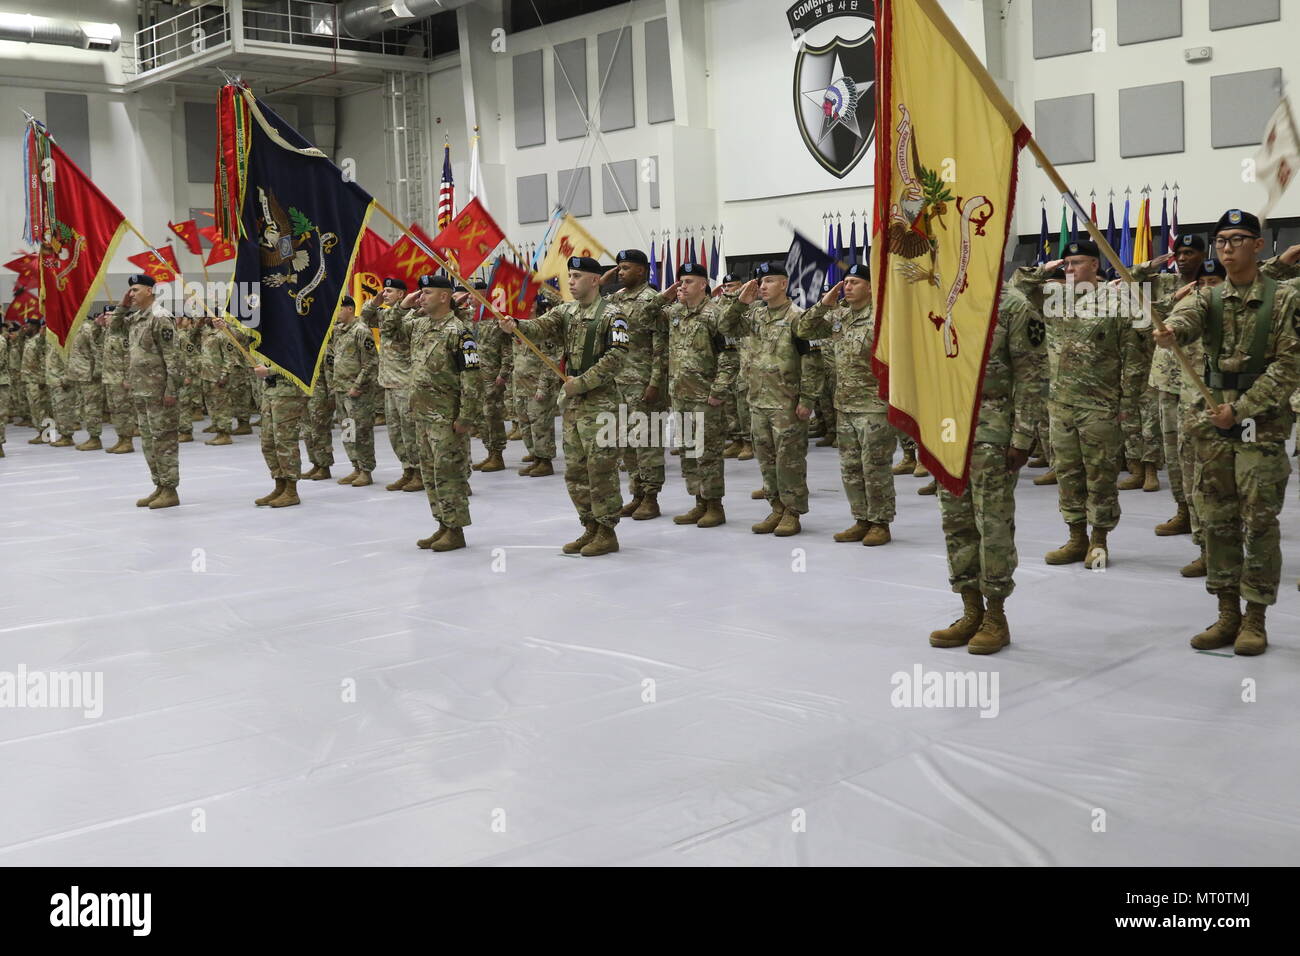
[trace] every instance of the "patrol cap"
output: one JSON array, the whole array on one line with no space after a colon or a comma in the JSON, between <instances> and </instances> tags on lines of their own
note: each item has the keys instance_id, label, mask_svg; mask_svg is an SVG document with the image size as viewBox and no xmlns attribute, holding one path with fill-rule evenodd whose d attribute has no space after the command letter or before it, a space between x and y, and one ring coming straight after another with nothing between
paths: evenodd
<instances>
[{"instance_id":1,"label":"patrol cap","mask_svg":"<svg viewBox=\"0 0 1300 956\"><path fill-rule=\"evenodd\" d=\"M402 278L390 277L383 280L383 287L405 291L409 291L407 283Z\"/></svg>"},{"instance_id":2,"label":"patrol cap","mask_svg":"<svg viewBox=\"0 0 1300 956\"><path fill-rule=\"evenodd\" d=\"M355 308L355 300L350 296L344 296L341 301L341 307L348 308Z\"/></svg>"},{"instance_id":3,"label":"patrol cap","mask_svg":"<svg viewBox=\"0 0 1300 956\"><path fill-rule=\"evenodd\" d=\"M1193 234L1180 234L1175 241L1175 252L1185 249L1192 249L1203 253L1207 250L1205 241L1201 236Z\"/></svg>"},{"instance_id":4,"label":"patrol cap","mask_svg":"<svg viewBox=\"0 0 1300 956\"><path fill-rule=\"evenodd\" d=\"M598 261L593 258L582 256L569 257L568 264L569 271L577 271L602 276L606 270Z\"/></svg>"},{"instance_id":5,"label":"patrol cap","mask_svg":"<svg viewBox=\"0 0 1300 956\"><path fill-rule=\"evenodd\" d=\"M868 265L864 263L857 263L850 266L845 273L845 278L854 277L866 280L870 278Z\"/></svg>"},{"instance_id":6,"label":"patrol cap","mask_svg":"<svg viewBox=\"0 0 1300 956\"><path fill-rule=\"evenodd\" d=\"M703 265L696 263L686 263L679 268L678 273L678 278L686 276L698 276L703 278L707 281L709 279L707 270Z\"/></svg>"},{"instance_id":7,"label":"patrol cap","mask_svg":"<svg viewBox=\"0 0 1300 956\"><path fill-rule=\"evenodd\" d=\"M1206 259L1203 263L1201 269L1201 276L1206 277L1215 276L1226 279L1227 278L1226 269L1221 261L1214 259Z\"/></svg>"},{"instance_id":8,"label":"patrol cap","mask_svg":"<svg viewBox=\"0 0 1300 956\"><path fill-rule=\"evenodd\" d=\"M439 274L427 274L419 277L418 284L420 289L442 289L451 290L454 288L451 281L446 276Z\"/></svg>"},{"instance_id":9,"label":"patrol cap","mask_svg":"<svg viewBox=\"0 0 1300 956\"><path fill-rule=\"evenodd\" d=\"M1096 243L1090 240L1080 240L1068 243L1065 250L1066 256L1089 256L1095 258L1100 259L1100 252Z\"/></svg>"},{"instance_id":10,"label":"patrol cap","mask_svg":"<svg viewBox=\"0 0 1300 956\"><path fill-rule=\"evenodd\" d=\"M156 283L155 277L145 274L136 274L129 277L127 281L129 286L140 285L150 287L154 287Z\"/></svg>"},{"instance_id":11,"label":"patrol cap","mask_svg":"<svg viewBox=\"0 0 1300 956\"><path fill-rule=\"evenodd\" d=\"M618 252L615 260L619 263L627 262L644 266L648 266L648 259L645 253L637 249L630 249Z\"/></svg>"},{"instance_id":12,"label":"patrol cap","mask_svg":"<svg viewBox=\"0 0 1300 956\"><path fill-rule=\"evenodd\" d=\"M741 282L743 281L739 275L729 272L724 275L721 280L723 284L735 282Z\"/></svg>"},{"instance_id":13,"label":"patrol cap","mask_svg":"<svg viewBox=\"0 0 1300 956\"><path fill-rule=\"evenodd\" d=\"M760 278L767 276L775 276L788 277L788 273L783 262L765 262L758 265L756 271L756 275Z\"/></svg>"},{"instance_id":14,"label":"patrol cap","mask_svg":"<svg viewBox=\"0 0 1300 956\"><path fill-rule=\"evenodd\" d=\"M1224 213L1214 229L1216 233L1230 228L1248 231L1256 237L1261 236L1261 225L1258 217L1251 213L1238 209L1231 209Z\"/></svg>"}]
</instances>

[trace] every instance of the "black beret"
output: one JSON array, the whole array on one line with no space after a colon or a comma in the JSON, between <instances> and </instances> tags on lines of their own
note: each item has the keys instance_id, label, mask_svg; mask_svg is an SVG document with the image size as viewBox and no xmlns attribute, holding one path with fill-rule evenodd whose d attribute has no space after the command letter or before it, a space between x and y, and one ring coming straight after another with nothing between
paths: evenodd
<instances>
[{"instance_id":1,"label":"black beret","mask_svg":"<svg viewBox=\"0 0 1300 956\"><path fill-rule=\"evenodd\" d=\"M403 279L399 278L390 277L383 280L383 287L386 288L398 289L404 291L409 291L407 283Z\"/></svg>"},{"instance_id":2,"label":"black beret","mask_svg":"<svg viewBox=\"0 0 1300 956\"><path fill-rule=\"evenodd\" d=\"M1070 256L1074 255L1089 256L1095 258L1100 259L1100 252L1098 246L1092 240L1080 240L1068 243L1065 250L1065 255Z\"/></svg>"},{"instance_id":3,"label":"black beret","mask_svg":"<svg viewBox=\"0 0 1300 956\"><path fill-rule=\"evenodd\" d=\"M620 251L615 258L618 263L628 262L639 265L648 266L648 259L645 253L640 250L634 249Z\"/></svg>"},{"instance_id":4,"label":"black beret","mask_svg":"<svg viewBox=\"0 0 1300 956\"><path fill-rule=\"evenodd\" d=\"M678 273L678 278L685 276L698 276L708 280L708 274L707 270L703 265L696 263L686 263L679 268Z\"/></svg>"},{"instance_id":5,"label":"black beret","mask_svg":"<svg viewBox=\"0 0 1300 956\"><path fill-rule=\"evenodd\" d=\"M154 287L156 283L155 277L145 274L138 274L128 277L127 284L131 286L140 285L150 287Z\"/></svg>"},{"instance_id":6,"label":"black beret","mask_svg":"<svg viewBox=\"0 0 1300 956\"><path fill-rule=\"evenodd\" d=\"M484 280L479 279L474 281L473 286L475 290L483 291L487 290L488 286Z\"/></svg>"},{"instance_id":7,"label":"black beret","mask_svg":"<svg viewBox=\"0 0 1300 956\"><path fill-rule=\"evenodd\" d=\"M598 275L603 275L607 270L596 260L589 257L575 256L568 259L568 269L571 271L578 271Z\"/></svg>"},{"instance_id":8,"label":"black beret","mask_svg":"<svg viewBox=\"0 0 1300 956\"><path fill-rule=\"evenodd\" d=\"M1200 273L1204 276L1215 276L1227 279L1226 269L1220 260L1214 259L1207 259L1203 262Z\"/></svg>"},{"instance_id":9,"label":"black beret","mask_svg":"<svg viewBox=\"0 0 1300 956\"><path fill-rule=\"evenodd\" d=\"M756 274L760 277L767 276L775 276L788 277L788 273L785 267L784 263L774 262L764 262L759 265L756 270Z\"/></svg>"},{"instance_id":10,"label":"black beret","mask_svg":"<svg viewBox=\"0 0 1300 956\"><path fill-rule=\"evenodd\" d=\"M1236 209L1229 209L1218 222L1215 231L1216 233L1229 228L1247 230L1257 237L1261 236L1261 225L1258 217L1251 213Z\"/></svg>"},{"instance_id":11,"label":"black beret","mask_svg":"<svg viewBox=\"0 0 1300 956\"><path fill-rule=\"evenodd\" d=\"M864 263L857 263L850 266L845 273L845 278L854 277L866 280L870 278L868 265Z\"/></svg>"},{"instance_id":12,"label":"black beret","mask_svg":"<svg viewBox=\"0 0 1300 956\"><path fill-rule=\"evenodd\" d=\"M43 320L38 318L26 318L26 324L36 326L38 327L42 324Z\"/></svg>"},{"instance_id":13,"label":"black beret","mask_svg":"<svg viewBox=\"0 0 1300 956\"><path fill-rule=\"evenodd\" d=\"M1175 241L1175 252L1187 248L1202 252L1206 252L1206 245L1205 241L1201 236L1193 234L1180 234Z\"/></svg>"},{"instance_id":14,"label":"black beret","mask_svg":"<svg viewBox=\"0 0 1300 956\"><path fill-rule=\"evenodd\" d=\"M723 284L743 281L740 276L734 273L727 273L723 276L722 280Z\"/></svg>"},{"instance_id":15,"label":"black beret","mask_svg":"<svg viewBox=\"0 0 1300 956\"><path fill-rule=\"evenodd\" d=\"M344 296L341 301L341 307L350 308L355 308L355 300L350 296Z\"/></svg>"},{"instance_id":16,"label":"black beret","mask_svg":"<svg viewBox=\"0 0 1300 956\"><path fill-rule=\"evenodd\" d=\"M418 283L420 289L429 289L429 288L450 290L454 288L452 282L445 276L441 274L427 274L420 277Z\"/></svg>"}]
</instances>

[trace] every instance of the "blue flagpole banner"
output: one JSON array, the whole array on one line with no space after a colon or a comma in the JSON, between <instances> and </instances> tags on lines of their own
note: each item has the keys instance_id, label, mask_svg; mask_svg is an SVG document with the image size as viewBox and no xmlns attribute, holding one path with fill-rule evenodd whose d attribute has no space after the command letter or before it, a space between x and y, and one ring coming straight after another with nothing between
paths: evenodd
<instances>
[{"instance_id":1,"label":"blue flagpole banner","mask_svg":"<svg viewBox=\"0 0 1300 956\"><path fill-rule=\"evenodd\" d=\"M824 287L832 267L833 260L814 243L796 231L787 255L786 268L789 278L787 293L800 309L807 309L816 304L824 293Z\"/></svg>"}]
</instances>

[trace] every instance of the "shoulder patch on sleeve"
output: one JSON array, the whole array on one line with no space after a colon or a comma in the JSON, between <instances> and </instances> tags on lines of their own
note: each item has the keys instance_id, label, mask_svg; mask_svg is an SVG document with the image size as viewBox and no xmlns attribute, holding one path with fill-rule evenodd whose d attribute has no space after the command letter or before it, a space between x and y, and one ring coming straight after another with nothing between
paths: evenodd
<instances>
[{"instance_id":1,"label":"shoulder patch on sleeve","mask_svg":"<svg viewBox=\"0 0 1300 956\"><path fill-rule=\"evenodd\" d=\"M1042 320L1035 317L1032 317L1027 320L1026 331L1027 337L1030 343L1036 347L1042 345L1045 339L1045 324Z\"/></svg>"},{"instance_id":2,"label":"shoulder patch on sleeve","mask_svg":"<svg viewBox=\"0 0 1300 956\"><path fill-rule=\"evenodd\" d=\"M171 342L174 335L173 327L167 326L162 331L161 335L165 342Z\"/></svg>"},{"instance_id":3,"label":"shoulder patch on sleeve","mask_svg":"<svg viewBox=\"0 0 1300 956\"><path fill-rule=\"evenodd\" d=\"M611 344L622 346L626 346L630 340L628 329L628 324L626 318L621 315L617 315L611 320L609 336Z\"/></svg>"},{"instance_id":4,"label":"shoulder patch on sleeve","mask_svg":"<svg viewBox=\"0 0 1300 956\"><path fill-rule=\"evenodd\" d=\"M480 368L480 359L477 342L472 332L468 329L463 329L459 337L459 356L462 371Z\"/></svg>"},{"instance_id":5,"label":"shoulder patch on sleeve","mask_svg":"<svg viewBox=\"0 0 1300 956\"><path fill-rule=\"evenodd\" d=\"M364 347L367 351L372 352L375 350L375 345L373 337L367 333L364 337Z\"/></svg>"}]
</instances>

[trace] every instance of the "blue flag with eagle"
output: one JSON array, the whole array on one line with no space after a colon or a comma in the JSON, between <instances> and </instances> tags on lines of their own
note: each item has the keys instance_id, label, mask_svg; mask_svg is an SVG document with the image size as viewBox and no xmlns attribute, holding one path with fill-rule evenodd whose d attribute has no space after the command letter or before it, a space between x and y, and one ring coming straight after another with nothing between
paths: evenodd
<instances>
[{"instance_id":1,"label":"blue flag with eagle","mask_svg":"<svg viewBox=\"0 0 1300 956\"><path fill-rule=\"evenodd\" d=\"M218 198L227 237L237 235L233 290L228 309L253 335L252 352L274 370L310 393L318 375L342 298L348 294L348 281L373 205L373 199L330 160L247 89L227 86L219 102Z\"/></svg>"}]
</instances>

